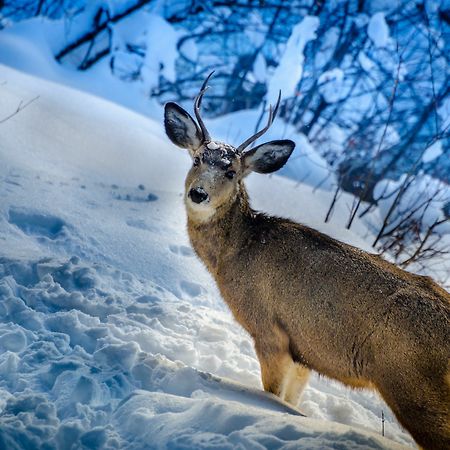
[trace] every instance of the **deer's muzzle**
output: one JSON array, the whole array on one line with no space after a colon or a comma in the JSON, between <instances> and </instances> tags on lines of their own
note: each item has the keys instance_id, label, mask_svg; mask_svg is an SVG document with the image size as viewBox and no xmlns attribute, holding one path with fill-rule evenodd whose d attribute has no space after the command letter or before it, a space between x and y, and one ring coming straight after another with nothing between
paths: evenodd
<instances>
[{"instance_id":1,"label":"deer's muzzle","mask_svg":"<svg viewBox=\"0 0 450 450\"><path fill-rule=\"evenodd\" d=\"M208 195L204 189L200 187L195 187L197 188L193 188L189 191L188 195L193 202L198 204L208 199Z\"/></svg>"}]
</instances>

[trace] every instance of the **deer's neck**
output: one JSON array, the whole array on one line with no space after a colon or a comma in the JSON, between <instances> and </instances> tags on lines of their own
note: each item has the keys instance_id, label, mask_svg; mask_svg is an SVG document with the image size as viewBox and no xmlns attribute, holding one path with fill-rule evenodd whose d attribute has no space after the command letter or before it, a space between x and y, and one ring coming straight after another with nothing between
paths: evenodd
<instances>
[{"instance_id":1,"label":"deer's neck","mask_svg":"<svg viewBox=\"0 0 450 450\"><path fill-rule=\"evenodd\" d=\"M188 230L192 246L212 274L215 275L218 267L225 255L233 252L233 248L238 246L246 227L246 223L250 220L254 213L249 206L248 196L243 183L240 183L239 190L234 200L228 204L223 205L207 222L197 222L188 214Z\"/></svg>"}]
</instances>

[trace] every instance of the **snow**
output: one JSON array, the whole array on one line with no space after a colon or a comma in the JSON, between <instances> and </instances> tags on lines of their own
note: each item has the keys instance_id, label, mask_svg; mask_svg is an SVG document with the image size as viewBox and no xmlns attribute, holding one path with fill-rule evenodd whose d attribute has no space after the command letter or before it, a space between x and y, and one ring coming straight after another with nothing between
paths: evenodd
<instances>
[{"instance_id":1,"label":"snow","mask_svg":"<svg viewBox=\"0 0 450 450\"><path fill-rule=\"evenodd\" d=\"M175 81L176 77L175 72L175 61L178 56L176 46L177 38L177 34L171 25L160 16L152 14L148 19L148 24L149 34L146 40L146 55L144 61L144 67L142 73L144 84L154 87L158 87L158 80L161 66L163 68L162 73L169 81ZM155 40L155 35L159 35L161 39ZM162 40L165 45L160 45Z\"/></svg>"},{"instance_id":2,"label":"snow","mask_svg":"<svg viewBox=\"0 0 450 450\"><path fill-rule=\"evenodd\" d=\"M253 72L257 81L261 82L265 82L266 80L267 74L267 70L265 58L261 52L259 52L255 60L253 67Z\"/></svg>"},{"instance_id":3,"label":"snow","mask_svg":"<svg viewBox=\"0 0 450 450\"><path fill-rule=\"evenodd\" d=\"M367 30L368 35L376 47L386 47L389 41L389 28L386 22L385 15L383 12L376 12L370 19Z\"/></svg>"},{"instance_id":4,"label":"snow","mask_svg":"<svg viewBox=\"0 0 450 450\"><path fill-rule=\"evenodd\" d=\"M52 56L64 46L60 36L67 35L62 31L58 34L58 27L63 27L63 23L38 17L17 23L10 27L1 31L0 36L0 63L5 64L51 81L59 82L110 100L144 114L153 116L155 101L148 101L148 91L143 88L141 83L129 83L113 75L107 62L103 61L95 66L88 72L75 71L71 65L58 64ZM123 60L120 43L124 42L130 35L130 30L135 28L133 21L123 32L120 26L114 28L117 32L113 33L113 40L119 45L116 54L118 66L133 63L129 59ZM169 40L165 41L170 50L172 44ZM146 21L147 14L141 17L140 21ZM167 61L170 61L170 52L168 51ZM150 71L148 75L153 76Z\"/></svg>"},{"instance_id":5,"label":"snow","mask_svg":"<svg viewBox=\"0 0 450 450\"><path fill-rule=\"evenodd\" d=\"M215 150L221 147L216 143L214 142L211 142L207 144L207 148L211 150Z\"/></svg>"},{"instance_id":6,"label":"snow","mask_svg":"<svg viewBox=\"0 0 450 450\"><path fill-rule=\"evenodd\" d=\"M360 51L358 55L358 60L361 65L361 66L366 72L370 72L373 68L375 65L373 61L367 56L365 52L361 51Z\"/></svg>"},{"instance_id":7,"label":"snow","mask_svg":"<svg viewBox=\"0 0 450 450\"><path fill-rule=\"evenodd\" d=\"M428 148L426 150L422 157L422 162L427 163L431 162L440 156L443 152L442 145L442 141L438 140Z\"/></svg>"},{"instance_id":8,"label":"snow","mask_svg":"<svg viewBox=\"0 0 450 450\"><path fill-rule=\"evenodd\" d=\"M322 95L327 103L334 103L338 101L342 98L346 96L346 92L343 91L344 72L338 68L334 68L321 74L318 80L319 86L319 91Z\"/></svg>"},{"instance_id":9,"label":"snow","mask_svg":"<svg viewBox=\"0 0 450 450\"><path fill-rule=\"evenodd\" d=\"M184 178L190 164L188 154L169 144L162 128L162 110L153 111L158 123L106 100L0 66L1 94L0 119L14 112L20 102L40 97L16 115L0 125L0 182L1 190L0 213L0 403L0 447L9 449L62 448L295 448L401 448L413 441L398 425L388 408L375 393L348 389L327 379L313 377L299 407L308 417L261 390L259 367L250 338L234 321L220 297L209 274L194 255L187 238L182 197ZM333 224L322 224L332 193L282 177L255 175L247 180L253 205L270 213L290 216L354 244L366 247L365 240L337 225L346 219L337 215ZM396 442L380 437L380 411L386 414L386 436ZM225 122L212 121L218 137L225 138ZM297 142L314 157L305 138ZM363 224L358 222L357 233L364 233Z\"/></svg>"},{"instance_id":10,"label":"snow","mask_svg":"<svg viewBox=\"0 0 450 450\"><path fill-rule=\"evenodd\" d=\"M401 139L396 129L391 125L386 125L376 130L375 137L374 141L381 143L381 149L386 149L391 148L400 142ZM380 144L372 150L374 157L378 151Z\"/></svg>"},{"instance_id":11,"label":"snow","mask_svg":"<svg viewBox=\"0 0 450 450\"><path fill-rule=\"evenodd\" d=\"M303 52L305 47L308 42L316 38L316 31L319 26L319 18L314 16L305 16L301 22L294 27L285 47L284 53L269 82L267 96L269 100L277 98L279 89L282 89L282 99L291 97L295 95L298 81L302 77L304 56Z\"/></svg>"}]
</instances>

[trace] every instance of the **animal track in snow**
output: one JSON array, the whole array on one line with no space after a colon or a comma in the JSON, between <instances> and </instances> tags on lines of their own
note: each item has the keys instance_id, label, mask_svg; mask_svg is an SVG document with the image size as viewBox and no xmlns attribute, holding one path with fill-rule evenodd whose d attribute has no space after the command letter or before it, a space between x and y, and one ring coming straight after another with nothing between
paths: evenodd
<instances>
[{"instance_id":1,"label":"animal track in snow","mask_svg":"<svg viewBox=\"0 0 450 450\"><path fill-rule=\"evenodd\" d=\"M170 244L169 249L172 253L187 257L191 257L195 255L194 254L193 250L189 247L183 245L179 246L175 245L171 245Z\"/></svg>"},{"instance_id":2,"label":"animal track in snow","mask_svg":"<svg viewBox=\"0 0 450 450\"><path fill-rule=\"evenodd\" d=\"M18 186L19 186L20 188L21 184L15 181L10 179L6 179L5 182L6 183L11 185Z\"/></svg>"},{"instance_id":3,"label":"animal track in snow","mask_svg":"<svg viewBox=\"0 0 450 450\"><path fill-rule=\"evenodd\" d=\"M28 235L43 236L53 240L57 238L64 230L66 223L61 219L53 215L32 211L13 209L9 209L9 222L16 226Z\"/></svg>"},{"instance_id":4,"label":"animal track in snow","mask_svg":"<svg viewBox=\"0 0 450 450\"><path fill-rule=\"evenodd\" d=\"M191 297L196 297L201 295L205 290L201 285L196 283L184 280L183 279L180 283L180 287L182 291Z\"/></svg>"},{"instance_id":5,"label":"animal track in snow","mask_svg":"<svg viewBox=\"0 0 450 450\"><path fill-rule=\"evenodd\" d=\"M8 331L2 330L0 338L0 351L4 351L19 352L23 350L26 346L27 342L25 334L19 329L12 330L14 331Z\"/></svg>"},{"instance_id":6,"label":"animal track in snow","mask_svg":"<svg viewBox=\"0 0 450 450\"><path fill-rule=\"evenodd\" d=\"M158 228L153 225L149 224L144 220L142 219L138 219L130 218L126 220L126 224L131 227L139 229L144 230L155 232L161 231Z\"/></svg>"},{"instance_id":7,"label":"animal track in snow","mask_svg":"<svg viewBox=\"0 0 450 450\"><path fill-rule=\"evenodd\" d=\"M140 184L137 188L126 188L113 184L111 186L113 199L134 202L153 202L158 200L158 196L152 193L147 191L144 185Z\"/></svg>"}]
</instances>

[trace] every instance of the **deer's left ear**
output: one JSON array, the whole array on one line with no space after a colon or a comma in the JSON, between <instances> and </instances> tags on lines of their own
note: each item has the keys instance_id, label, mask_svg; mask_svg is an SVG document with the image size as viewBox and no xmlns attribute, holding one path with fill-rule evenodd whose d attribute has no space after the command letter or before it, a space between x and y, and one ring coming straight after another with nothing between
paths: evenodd
<instances>
[{"instance_id":1,"label":"deer's left ear","mask_svg":"<svg viewBox=\"0 0 450 450\"><path fill-rule=\"evenodd\" d=\"M202 133L194 120L188 112L175 103L170 102L165 105L164 122L166 133L172 142L179 147L188 149L191 153L198 148L199 148L203 140Z\"/></svg>"},{"instance_id":2,"label":"deer's left ear","mask_svg":"<svg viewBox=\"0 0 450 450\"><path fill-rule=\"evenodd\" d=\"M290 140L275 140L260 145L244 153L242 157L244 165L244 173L246 174L252 171L260 173L270 173L280 169L287 161L295 147L295 143Z\"/></svg>"}]
</instances>

